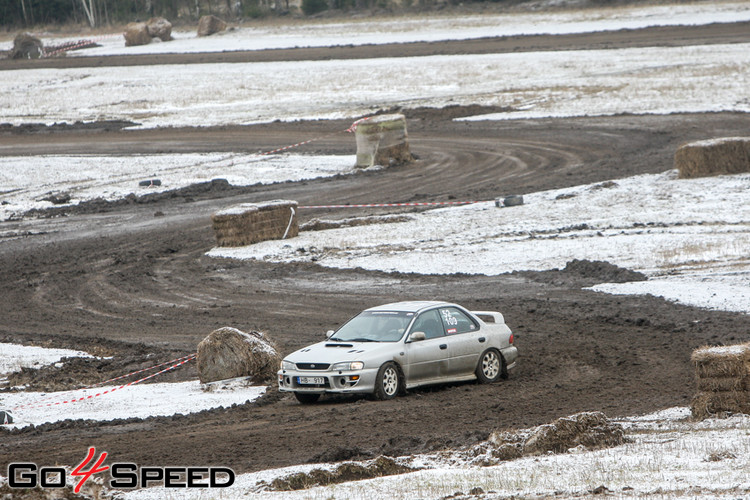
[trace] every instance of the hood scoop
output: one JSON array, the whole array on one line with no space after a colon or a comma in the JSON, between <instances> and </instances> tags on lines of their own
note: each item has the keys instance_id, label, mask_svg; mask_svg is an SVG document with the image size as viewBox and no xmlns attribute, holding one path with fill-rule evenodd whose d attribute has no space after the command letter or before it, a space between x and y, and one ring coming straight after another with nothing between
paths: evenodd
<instances>
[{"instance_id":1,"label":"hood scoop","mask_svg":"<svg viewBox=\"0 0 750 500\"><path fill-rule=\"evenodd\" d=\"M353 344L333 343L329 343L325 344L325 347L344 348L352 348L353 346Z\"/></svg>"}]
</instances>

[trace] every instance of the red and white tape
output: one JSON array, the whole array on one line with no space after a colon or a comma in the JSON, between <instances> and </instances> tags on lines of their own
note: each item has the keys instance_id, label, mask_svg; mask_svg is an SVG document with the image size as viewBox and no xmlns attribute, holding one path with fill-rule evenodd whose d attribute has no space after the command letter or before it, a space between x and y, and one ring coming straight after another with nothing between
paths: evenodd
<instances>
[{"instance_id":1,"label":"red and white tape","mask_svg":"<svg viewBox=\"0 0 750 500\"><path fill-rule=\"evenodd\" d=\"M79 389L63 392L63 394L91 389L111 382L125 378L169 364L171 364L171 366L152 374L142 378L114 388L94 394L66 400L46 403L42 403L51 399L59 398L62 394L57 394L34 402L12 408L12 411L25 408L36 408L54 406L63 404L79 402L108 394L121 389L140 383L177 368L196 358L198 354L194 353L187 356L166 362L136 371Z\"/></svg>"},{"instance_id":2,"label":"red and white tape","mask_svg":"<svg viewBox=\"0 0 750 500\"><path fill-rule=\"evenodd\" d=\"M111 34L109 35L103 35L89 39L82 39L77 42L71 42L70 45L64 44L56 50L50 52L44 51L43 57L48 57L56 55L65 52L73 50L93 44L106 39L118 37L123 36L123 34Z\"/></svg>"},{"instance_id":3,"label":"red and white tape","mask_svg":"<svg viewBox=\"0 0 750 500\"><path fill-rule=\"evenodd\" d=\"M259 156L262 156L274 154L305 145L315 141L335 134L340 132L330 134L311 139L291 145L285 146L274 150L258 153Z\"/></svg>"},{"instance_id":4,"label":"red and white tape","mask_svg":"<svg viewBox=\"0 0 750 500\"><path fill-rule=\"evenodd\" d=\"M294 144L286 146L276 149L270 151L262 152L258 153L259 156L262 156L274 154L298 147L335 135L346 132L349 133L354 133L358 125L364 121L368 120L372 117L366 117L357 120L349 127L347 129L334 132L314 138Z\"/></svg>"},{"instance_id":5,"label":"red and white tape","mask_svg":"<svg viewBox=\"0 0 750 500\"><path fill-rule=\"evenodd\" d=\"M366 117L359 119L352 123L352 124L346 131L346 132L353 133L355 132L358 125L363 122L372 118L371 115L370 117Z\"/></svg>"}]
</instances>

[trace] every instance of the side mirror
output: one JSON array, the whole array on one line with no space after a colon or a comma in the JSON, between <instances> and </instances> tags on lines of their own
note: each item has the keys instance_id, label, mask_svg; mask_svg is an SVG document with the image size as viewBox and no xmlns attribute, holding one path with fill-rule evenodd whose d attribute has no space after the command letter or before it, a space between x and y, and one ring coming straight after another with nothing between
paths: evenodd
<instances>
[{"instance_id":1,"label":"side mirror","mask_svg":"<svg viewBox=\"0 0 750 500\"><path fill-rule=\"evenodd\" d=\"M328 330L325 335L326 335L326 338L329 338L335 333L334 330Z\"/></svg>"},{"instance_id":2,"label":"side mirror","mask_svg":"<svg viewBox=\"0 0 750 500\"><path fill-rule=\"evenodd\" d=\"M422 341L426 339L426 335L424 332L418 331L412 333L409 338L409 341L414 342L418 341Z\"/></svg>"}]
</instances>

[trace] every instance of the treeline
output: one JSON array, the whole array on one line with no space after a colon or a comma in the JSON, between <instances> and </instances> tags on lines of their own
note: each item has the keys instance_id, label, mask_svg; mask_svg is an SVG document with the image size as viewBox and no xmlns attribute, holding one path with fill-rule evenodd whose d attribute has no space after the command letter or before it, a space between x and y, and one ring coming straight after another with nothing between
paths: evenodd
<instances>
[{"instance_id":1,"label":"treeline","mask_svg":"<svg viewBox=\"0 0 750 500\"><path fill-rule=\"evenodd\" d=\"M73 23L86 23L93 27L120 24L160 16L172 21L193 21L206 14L221 16L227 20L285 15L298 12L308 16L328 10L351 11L355 10L431 8L437 5L456 4L462 0L0 0L0 25L7 30L29 28L43 25ZM521 0L486 0L495 3L517 3Z\"/></svg>"},{"instance_id":2,"label":"treeline","mask_svg":"<svg viewBox=\"0 0 750 500\"><path fill-rule=\"evenodd\" d=\"M265 10L272 14L276 5L264 5L269 0L0 0L0 24L5 28L20 28L47 24L86 23L93 27L131 22L139 19L144 21L150 17L161 16L173 21L180 19L196 19L205 14L221 15L232 18L238 18L246 16L255 17ZM286 0L279 0L284 6Z\"/></svg>"}]
</instances>

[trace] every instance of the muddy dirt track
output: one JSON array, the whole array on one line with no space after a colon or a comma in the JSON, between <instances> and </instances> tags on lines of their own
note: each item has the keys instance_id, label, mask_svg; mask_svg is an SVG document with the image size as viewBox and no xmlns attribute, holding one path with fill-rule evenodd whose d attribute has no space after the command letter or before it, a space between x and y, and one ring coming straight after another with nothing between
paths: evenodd
<instances>
[{"instance_id":1,"label":"muddy dirt track","mask_svg":"<svg viewBox=\"0 0 750 500\"><path fill-rule=\"evenodd\" d=\"M202 338L218 326L265 330L285 353L322 338L322 333L368 306L396 300L445 298L475 309L502 311L517 336L522 359L508 381L486 387L470 383L415 391L389 402L329 398L318 405L304 406L272 389L257 403L192 415L111 422L66 422L11 432L0 430L0 471L13 461L31 461L42 465L78 463L92 444L115 460L150 465L222 465L243 472L306 462L401 454L465 445L486 437L492 429L528 427L583 410L601 410L614 417L687 404L693 391L689 357L692 349L705 344L731 343L749 338L750 316L708 311L671 304L652 297L619 297L584 291L582 287L619 278L623 273L601 264L579 263L564 270L483 277L462 275L432 276L324 269L310 264L289 265L215 260L203 256L214 244L209 218L212 211L240 202L285 198L305 204L479 199L601 181L672 168L674 149L684 142L708 137L746 135L750 120L746 114L639 116L500 122L452 122L449 118L477 111L453 107L444 111L405 110L417 164L331 179L244 188L209 183L167 195L111 204L90 204L63 216L0 223L0 341L86 349L115 359L74 363L12 379L42 390L76 387L191 352ZM298 122L246 127L120 131L117 127L13 130L0 132L0 154L262 151L349 126L344 122ZM353 153L353 137L339 133L307 147L302 152ZM303 213L301 218L350 216L355 213L318 211ZM195 368L190 366L161 380L194 379Z\"/></svg>"}]
</instances>

